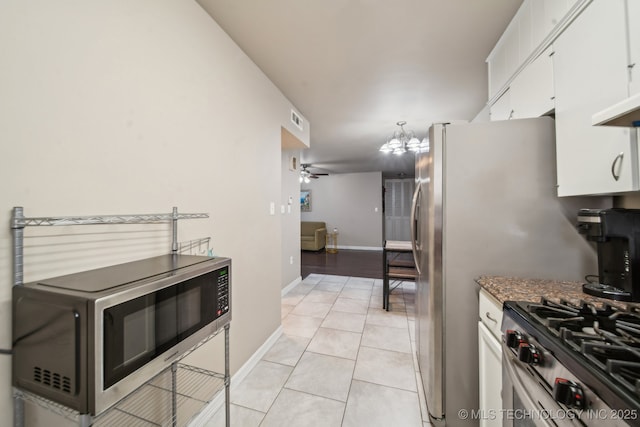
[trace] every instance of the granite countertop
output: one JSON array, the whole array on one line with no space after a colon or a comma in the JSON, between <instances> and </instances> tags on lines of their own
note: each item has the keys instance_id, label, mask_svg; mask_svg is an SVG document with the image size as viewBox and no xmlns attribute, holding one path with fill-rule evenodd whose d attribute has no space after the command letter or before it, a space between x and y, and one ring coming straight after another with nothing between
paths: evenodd
<instances>
[{"instance_id":1,"label":"granite countertop","mask_svg":"<svg viewBox=\"0 0 640 427\"><path fill-rule=\"evenodd\" d=\"M627 307L629 304L640 308L640 304L620 302L596 297L587 294L582 291L582 282L545 280L495 276L481 276L475 280L479 285L495 298L502 304L506 301L522 301L539 302L542 296L550 300L557 302L562 299L577 305L582 301L595 303L598 305L607 303L611 305L622 307Z\"/></svg>"}]
</instances>

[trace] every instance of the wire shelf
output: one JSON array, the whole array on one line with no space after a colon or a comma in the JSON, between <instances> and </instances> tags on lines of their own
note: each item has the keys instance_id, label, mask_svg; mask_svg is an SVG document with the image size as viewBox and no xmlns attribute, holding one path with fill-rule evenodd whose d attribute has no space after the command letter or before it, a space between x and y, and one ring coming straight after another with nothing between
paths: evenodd
<instances>
[{"instance_id":1,"label":"wire shelf","mask_svg":"<svg viewBox=\"0 0 640 427\"><path fill-rule=\"evenodd\" d=\"M162 427L187 426L225 387L225 375L186 364L178 363L175 373L175 388L174 390L172 366L168 367L121 401L101 414L93 418L92 426L103 427L123 426L132 427L148 427L153 426ZM14 389L14 396L42 407L76 423L80 424L82 415L75 411L57 403L20 389ZM174 409L174 395L175 397L175 413Z\"/></svg>"},{"instance_id":2,"label":"wire shelf","mask_svg":"<svg viewBox=\"0 0 640 427\"><path fill-rule=\"evenodd\" d=\"M211 237L202 237L204 238L194 239L187 241L178 242L178 248L177 252L180 254L199 255L207 255L212 256L211 247Z\"/></svg>"},{"instance_id":3,"label":"wire shelf","mask_svg":"<svg viewBox=\"0 0 640 427\"><path fill-rule=\"evenodd\" d=\"M104 413L95 418L93 426L138 426L142 427L151 426L185 426L225 387L225 380L224 375L203 369L184 364L178 364L176 372L175 405L176 410L173 414L173 373L170 367L166 369L126 398Z\"/></svg>"},{"instance_id":4,"label":"wire shelf","mask_svg":"<svg viewBox=\"0 0 640 427\"><path fill-rule=\"evenodd\" d=\"M13 228L18 228L30 226L56 226L79 225L108 224L125 224L162 223L174 220L193 219L207 218L210 216L205 213L180 213L176 215L169 213L167 214L124 215L83 216L67 217L63 216L57 217L20 217L14 219Z\"/></svg>"},{"instance_id":5,"label":"wire shelf","mask_svg":"<svg viewBox=\"0 0 640 427\"><path fill-rule=\"evenodd\" d=\"M40 396L24 390L13 387L13 394L14 398L22 399L25 402L29 402L54 413L62 417L79 424L80 414L76 411L63 405Z\"/></svg>"}]
</instances>

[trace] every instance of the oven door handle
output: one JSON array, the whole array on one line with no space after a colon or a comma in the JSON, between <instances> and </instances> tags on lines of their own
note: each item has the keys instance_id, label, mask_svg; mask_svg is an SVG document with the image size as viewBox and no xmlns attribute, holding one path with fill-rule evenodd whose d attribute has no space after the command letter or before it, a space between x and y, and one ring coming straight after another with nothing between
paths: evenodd
<instances>
[{"instance_id":1,"label":"oven door handle","mask_svg":"<svg viewBox=\"0 0 640 427\"><path fill-rule=\"evenodd\" d=\"M534 409L539 410L540 408L535 399L530 394L517 371L523 369L518 365L521 363L503 341L502 346L503 363L511 384L515 392L520 398L522 403L526 409ZM549 420L539 418L532 421L537 425L551 426ZM536 380L534 387L540 387ZM508 409L515 409L513 408L505 408Z\"/></svg>"}]
</instances>

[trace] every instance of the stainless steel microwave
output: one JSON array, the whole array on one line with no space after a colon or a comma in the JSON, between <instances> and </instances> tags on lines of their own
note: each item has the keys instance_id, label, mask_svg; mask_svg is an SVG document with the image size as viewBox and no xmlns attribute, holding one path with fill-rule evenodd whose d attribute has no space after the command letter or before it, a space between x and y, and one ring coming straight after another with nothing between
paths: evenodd
<instances>
[{"instance_id":1,"label":"stainless steel microwave","mask_svg":"<svg viewBox=\"0 0 640 427\"><path fill-rule=\"evenodd\" d=\"M182 354L229 322L231 318L231 259L172 254L34 282L13 288L13 385L54 401L85 414L98 415L140 386L174 361Z\"/></svg>"}]
</instances>

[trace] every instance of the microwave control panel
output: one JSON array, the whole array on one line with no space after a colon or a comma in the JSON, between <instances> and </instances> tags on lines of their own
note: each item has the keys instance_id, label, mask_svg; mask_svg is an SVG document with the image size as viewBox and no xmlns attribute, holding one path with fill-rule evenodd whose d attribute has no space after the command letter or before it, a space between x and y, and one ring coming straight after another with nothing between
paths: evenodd
<instances>
[{"instance_id":1,"label":"microwave control panel","mask_svg":"<svg viewBox=\"0 0 640 427\"><path fill-rule=\"evenodd\" d=\"M216 314L218 317L228 312L230 308L230 291L229 274L229 270L227 266L225 268L218 270L217 285L217 295Z\"/></svg>"}]
</instances>

